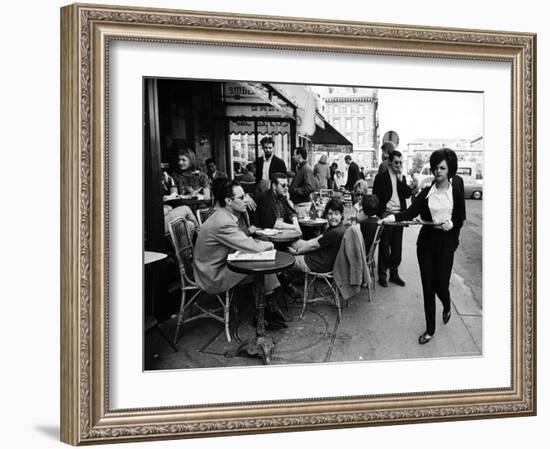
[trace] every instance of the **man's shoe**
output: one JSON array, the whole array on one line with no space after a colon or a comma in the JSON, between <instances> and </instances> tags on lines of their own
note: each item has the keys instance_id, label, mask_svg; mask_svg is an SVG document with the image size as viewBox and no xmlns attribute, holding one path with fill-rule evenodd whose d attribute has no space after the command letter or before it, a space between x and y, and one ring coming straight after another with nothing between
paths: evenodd
<instances>
[{"instance_id":1,"label":"man's shoe","mask_svg":"<svg viewBox=\"0 0 550 449\"><path fill-rule=\"evenodd\" d=\"M406 285L404 281L398 276L400 275L393 275L395 276L390 276L389 281L403 287L404 286Z\"/></svg>"},{"instance_id":2,"label":"man's shoe","mask_svg":"<svg viewBox=\"0 0 550 449\"><path fill-rule=\"evenodd\" d=\"M449 321L451 317L451 310L447 311L449 312L443 312L442 317L444 325L445 323L446 325Z\"/></svg>"},{"instance_id":3,"label":"man's shoe","mask_svg":"<svg viewBox=\"0 0 550 449\"><path fill-rule=\"evenodd\" d=\"M275 321L275 320L283 322L290 321L290 318L277 306L279 305L274 305L271 309L271 307L266 308L265 313L265 319L268 321Z\"/></svg>"},{"instance_id":4,"label":"man's shoe","mask_svg":"<svg viewBox=\"0 0 550 449\"><path fill-rule=\"evenodd\" d=\"M384 278L379 278L378 281L379 285L383 287L388 287L388 284L386 279Z\"/></svg>"},{"instance_id":5,"label":"man's shoe","mask_svg":"<svg viewBox=\"0 0 550 449\"><path fill-rule=\"evenodd\" d=\"M284 322L276 320L275 321L269 320L271 321L267 321L266 324L265 328L268 330L278 330L289 327L284 323Z\"/></svg>"},{"instance_id":6,"label":"man's shoe","mask_svg":"<svg viewBox=\"0 0 550 449\"><path fill-rule=\"evenodd\" d=\"M429 342L432 339L433 335L431 335L426 332L420 336L418 340L419 344L425 344Z\"/></svg>"},{"instance_id":7,"label":"man's shoe","mask_svg":"<svg viewBox=\"0 0 550 449\"><path fill-rule=\"evenodd\" d=\"M293 299L297 299L302 298L303 294L302 292L292 285L290 284L283 288L285 294L286 294Z\"/></svg>"}]
</instances>

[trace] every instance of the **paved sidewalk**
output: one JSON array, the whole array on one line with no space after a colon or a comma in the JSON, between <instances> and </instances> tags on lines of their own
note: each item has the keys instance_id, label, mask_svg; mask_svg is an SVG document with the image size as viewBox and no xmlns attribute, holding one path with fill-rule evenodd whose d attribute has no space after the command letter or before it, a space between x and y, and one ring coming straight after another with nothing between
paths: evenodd
<instances>
[{"instance_id":1,"label":"paved sidewalk","mask_svg":"<svg viewBox=\"0 0 550 449\"><path fill-rule=\"evenodd\" d=\"M301 304L289 304L289 313L293 319L285 330L269 331L276 341L272 364L381 360L441 357L461 357L480 356L482 352L482 312L471 290L462 278L454 272L451 279L452 317L448 325L443 325L441 317L442 305L437 299L437 327L435 337L427 345L418 345L418 337L425 329L421 283L416 257L416 238L419 227L408 227L404 231L403 256L400 274L407 284L404 288L390 283L388 289L377 285L370 303L365 292L351 299L348 306L343 308L343 321L338 324L336 309L329 305L317 305L309 306L302 320L298 320ZM147 337L148 346L145 351L146 369L171 369L257 365L262 363L260 359L231 355L241 342L254 335L251 319L254 310L250 298L244 298L239 307L239 315L233 322L233 342L227 343L221 323L210 320L199 320L186 325L178 345L179 352L175 353L161 338L154 334ZM163 330L170 336L174 335L174 319L163 324Z\"/></svg>"}]
</instances>

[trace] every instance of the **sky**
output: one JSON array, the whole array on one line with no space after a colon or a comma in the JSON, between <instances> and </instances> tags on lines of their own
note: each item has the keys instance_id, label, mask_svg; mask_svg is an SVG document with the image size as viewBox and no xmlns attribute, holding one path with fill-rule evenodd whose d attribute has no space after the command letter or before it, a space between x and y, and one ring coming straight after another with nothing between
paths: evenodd
<instances>
[{"instance_id":1,"label":"sky","mask_svg":"<svg viewBox=\"0 0 550 449\"><path fill-rule=\"evenodd\" d=\"M378 89L379 100L378 107L380 136L382 137L386 131L393 130L397 132L400 137L399 149L405 149L408 142L421 138L461 138L470 139L483 133L483 93L384 89Z\"/></svg>"},{"instance_id":2,"label":"sky","mask_svg":"<svg viewBox=\"0 0 550 449\"><path fill-rule=\"evenodd\" d=\"M407 149L407 143L417 139L456 139L460 138L471 139L483 133L483 93L398 89L384 89L378 88L378 109L380 140L388 130L396 131L400 138L399 149L403 151ZM323 94L325 89L320 86L314 86L313 90Z\"/></svg>"}]
</instances>

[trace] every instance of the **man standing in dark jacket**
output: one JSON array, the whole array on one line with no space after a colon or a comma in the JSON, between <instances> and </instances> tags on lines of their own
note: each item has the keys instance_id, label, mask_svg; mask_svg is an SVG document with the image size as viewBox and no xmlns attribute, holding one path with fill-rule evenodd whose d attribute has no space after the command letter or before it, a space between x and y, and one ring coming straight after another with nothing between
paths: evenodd
<instances>
[{"instance_id":1,"label":"man standing in dark jacket","mask_svg":"<svg viewBox=\"0 0 550 449\"><path fill-rule=\"evenodd\" d=\"M347 181L345 187L349 192L353 191L354 186L357 181L361 179L359 166L353 161L350 155L345 155L345 162L348 166L348 170Z\"/></svg>"},{"instance_id":2,"label":"man standing in dark jacket","mask_svg":"<svg viewBox=\"0 0 550 449\"><path fill-rule=\"evenodd\" d=\"M375 178L373 186L373 193L378 197L379 203L377 214L381 219L391 214L398 213L406 209L406 199L411 196L411 189L407 184L405 178L402 173L402 154L395 150L390 153L388 161L388 171L378 174ZM404 287L405 283L400 277L398 271L402 255L402 245L403 227L399 226L385 226L382 235L379 245L378 260L378 281L381 286L387 287L386 272L389 267L390 273L389 281Z\"/></svg>"},{"instance_id":3,"label":"man standing in dark jacket","mask_svg":"<svg viewBox=\"0 0 550 449\"><path fill-rule=\"evenodd\" d=\"M284 161L273 154L274 144L273 137L267 136L262 138L260 142L264 155L258 158L255 163L256 171L255 175L257 184L263 182L262 191L269 189L270 176L275 173L286 173L287 171L286 165Z\"/></svg>"},{"instance_id":4,"label":"man standing in dark jacket","mask_svg":"<svg viewBox=\"0 0 550 449\"><path fill-rule=\"evenodd\" d=\"M310 194L314 191L315 181L312 169L307 162L307 149L300 147L296 147L294 154L294 159L296 163L296 174L292 181L290 188L290 197L294 204L297 206L302 203L306 203L310 201Z\"/></svg>"}]
</instances>

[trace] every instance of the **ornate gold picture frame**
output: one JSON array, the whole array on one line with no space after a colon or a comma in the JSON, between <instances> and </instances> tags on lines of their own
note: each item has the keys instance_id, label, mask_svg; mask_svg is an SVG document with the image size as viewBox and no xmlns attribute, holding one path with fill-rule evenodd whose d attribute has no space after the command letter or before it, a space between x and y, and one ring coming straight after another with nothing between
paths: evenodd
<instances>
[{"instance_id":1,"label":"ornate gold picture frame","mask_svg":"<svg viewBox=\"0 0 550 449\"><path fill-rule=\"evenodd\" d=\"M423 27L280 17L273 17L76 4L61 9L61 315L61 440L74 445L83 444L302 430L531 415L536 413L536 141L536 35L527 33ZM510 264L511 298L510 386L505 388L469 389L345 397L298 398L290 400L248 402L134 409L114 409L110 406L109 335L109 154L108 150L109 124L108 56L111 44L116 41L132 41L165 44L203 44L217 46L367 55L382 55L459 60L508 62L512 68L510 89L512 102L509 133L511 142L511 259Z\"/></svg>"}]
</instances>

